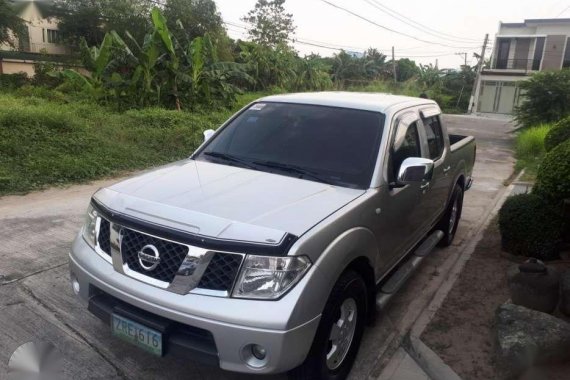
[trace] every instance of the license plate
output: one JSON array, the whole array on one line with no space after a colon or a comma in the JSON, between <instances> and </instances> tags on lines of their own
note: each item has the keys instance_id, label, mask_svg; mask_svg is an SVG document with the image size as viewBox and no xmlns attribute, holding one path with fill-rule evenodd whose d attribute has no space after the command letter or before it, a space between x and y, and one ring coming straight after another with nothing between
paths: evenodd
<instances>
[{"instance_id":1,"label":"license plate","mask_svg":"<svg viewBox=\"0 0 570 380\"><path fill-rule=\"evenodd\" d=\"M112 314L112 334L150 353L158 356L162 356L162 334L159 332L133 321L116 314Z\"/></svg>"}]
</instances>

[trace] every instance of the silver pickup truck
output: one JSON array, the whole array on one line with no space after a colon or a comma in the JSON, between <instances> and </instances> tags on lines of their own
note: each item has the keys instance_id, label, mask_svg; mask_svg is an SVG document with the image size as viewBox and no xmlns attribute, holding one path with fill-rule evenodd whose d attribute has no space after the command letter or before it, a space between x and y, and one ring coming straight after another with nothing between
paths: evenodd
<instances>
[{"instance_id":1,"label":"silver pickup truck","mask_svg":"<svg viewBox=\"0 0 570 380\"><path fill-rule=\"evenodd\" d=\"M226 370L252 374L288 373L296 379L342 379L349 375L365 326L377 310L381 310L423 259L437 244L446 246L452 243L461 214L464 191L469 190L475 155L475 138L447 134L438 105L431 100L380 94L328 92L269 96L246 106L216 131L205 132L207 139L190 158L161 167L95 192L87 212L85 224L73 243L70 255L71 287L92 313L108 324L112 334L158 356L179 353Z\"/></svg>"}]
</instances>

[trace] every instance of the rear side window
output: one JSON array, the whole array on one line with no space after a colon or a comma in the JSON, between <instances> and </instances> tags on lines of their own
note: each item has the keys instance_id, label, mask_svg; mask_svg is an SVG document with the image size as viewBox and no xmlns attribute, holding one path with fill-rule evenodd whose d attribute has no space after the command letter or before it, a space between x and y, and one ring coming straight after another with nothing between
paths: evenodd
<instances>
[{"instance_id":1,"label":"rear side window","mask_svg":"<svg viewBox=\"0 0 570 380\"><path fill-rule=\"evenodd\" d=\"M425 130L429 149L429 153L430 159L435 160L439 159L442 156L444 148L444 142L441 124L438 116L434 116L422 120Z\"/></svg>"},{"instance_id":2,"label":"rear side window","mask_svg":"<svg viewBox=\"0 0 570 380\"><path fill-rule=\"evenodd\" d=\"M416 122L409 125L403 124L398 125L397 131L392 150L391 161L391 167L392 179L396 178L401 165L405 159L413 157L421 157L421 153L420 142L417 124Z\"/></svg>"}]
</instances>

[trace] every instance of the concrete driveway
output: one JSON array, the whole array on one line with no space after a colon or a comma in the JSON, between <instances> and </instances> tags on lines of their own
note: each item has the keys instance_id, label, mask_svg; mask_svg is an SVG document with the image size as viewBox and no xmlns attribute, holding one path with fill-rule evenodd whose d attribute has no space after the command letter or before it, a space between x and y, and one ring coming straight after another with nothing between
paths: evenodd
<instances>
[{"instance_id":1,"label":"concrete driveway","mask_svg":"<svg viewBox=\"0 0 570 380\"><path fill-rule=\"evenodd\" d=\"M67 256L71 241L82 224L83 216L91 195L96 189L117 180L106 180L62 189L53 189L24 196L9 196L0 199L0 379L6 376L8 359L17 347L28 341L49 341L57 347L64 357L65 379L241 379L250 377L226 372L200 365L188 360L169 357L158 359L112 337L108 327L91 315L77 303L68 284ZM478 148L474 187L466 194L463 215L455 245L447 249L435 251L384 312L378 315L375 325L367 329L356 364L351 379L377 378L387 362L396 350L402 337L433 296L450 266L453 257L469 239L473 230L480 224L512 173L513 163L511 148L511 126L508 122L489 119L446 115L445 120L452 133L476 135ZM273 379L284 378L275 375Z\"/></svg>"}]
</instances>

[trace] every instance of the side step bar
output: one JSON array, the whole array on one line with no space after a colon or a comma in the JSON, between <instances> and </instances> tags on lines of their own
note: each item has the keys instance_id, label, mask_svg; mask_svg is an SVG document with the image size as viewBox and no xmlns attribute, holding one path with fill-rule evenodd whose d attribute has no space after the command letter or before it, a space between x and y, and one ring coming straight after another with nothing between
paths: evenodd
<instances>
[{"instance_id":1,"label":"side step bar","mask_svg":"<svg viewBox=\"0 0 570 380\"><path fill-rule=\"evenodd\" d=\"M436 230L410 255L406 262L397 269L385 283L377 294L376 299L376 304L378 309L382 309L385 308L389 301L403 285L411 275L419 266L423 260L433 249L445 234L441 230Z\"/></svg>"}]
</instances>

